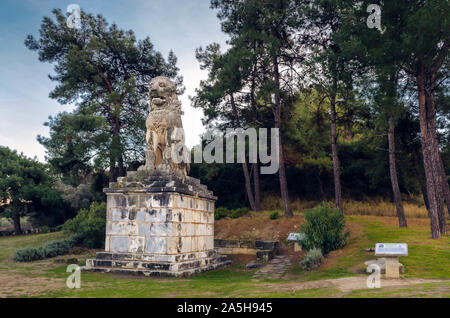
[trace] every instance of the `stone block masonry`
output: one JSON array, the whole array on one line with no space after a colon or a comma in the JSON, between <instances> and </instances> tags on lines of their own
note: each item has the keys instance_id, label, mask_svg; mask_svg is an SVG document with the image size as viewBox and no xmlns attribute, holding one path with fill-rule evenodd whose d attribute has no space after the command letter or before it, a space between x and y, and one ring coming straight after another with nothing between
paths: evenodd
<instances>
[{"instance_id":1,"label":"stone block masonry","mask_svg":"<svg viewBox=\"0 0 450 318\"><path fill-rule=\"evenodd\" d=\"M124 272L149 276L182 276L216 268L229 263L224 256L220 256L214 248L214 205L216 198L203 186L195 179L187 177L184 181L175 176L162 173L141 176L144 172L128 174L127 178L119 178L117 183L111 183L109 188L104 190L107 195L107 214L105 248L105 252L98 253L96 259L88 260L84 269L93 271Z\"/></svg>"},{"instance_id":2,"label":"stone block masonry","mask_svg":"<svg viewBox=\"0 0 450 318\"><path fill-rule=\"evenodd\" d=\"M114 194L108 195L105 252L113 252L171 254L196 252L214 249L214 201L176 193L162 193Z\"/></svg>"}]
</instances>

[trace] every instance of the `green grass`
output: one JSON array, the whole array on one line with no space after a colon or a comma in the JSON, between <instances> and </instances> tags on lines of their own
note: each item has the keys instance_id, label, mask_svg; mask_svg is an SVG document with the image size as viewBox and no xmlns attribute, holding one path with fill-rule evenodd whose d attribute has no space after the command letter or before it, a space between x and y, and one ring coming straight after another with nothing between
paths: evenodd
<instances>
[{"instance_id":1,"label":"green grass","mask_svg":"<svg viewBox=\"0 0 450 318\"><path fill-rule=\"evenodd\" d=\"M282 280L276 280L257 282L250 281L254 271L243 271L241 266L232 265L228 268L202 274L186 279L169 278L163 279L153 279L95 273L82 273L82 288L72 290L66 289L45 293L39 296L48 297L163 297L178 298L219 297L223 298L232 297L253 297L260 298L271 297L275 298L298 297L332 297L338 295L339 291L333 288L318 288L295 291L270 289L264 288L269 284L282 284ZM60 267L53 272L62 279L66 279L65 267Z\"/></svg>"},{"instance_id":2,"label":"green grass","mask_svg":"<svg viewBox=\"0 0 450 318\"><path fill-rule=\"evenodd\" d=\"M366 227L365 235L370 243L374 246L378 242L401 242L408 243L408 257L400 257L400 261L405 267L405 277L438 278L450 278L450 236L445 236L439 239L431 239L429 227L414 226L404 229L399 229L395 227L388 227L382 222L382 218L375 218L368 217L364 218L357 218L358 222Z\"/></svg>"},{"instance_id":3,"label":"green grass","mask_svg":"<svg viewBox=\"0 0 450 318\"><path fill-rule=\"evenodd\" d=\"M284 279L260 281L252 281L252 276L255 270L248 270L241 264L236 264L226 268L182 279L172 278L159 279L121 275L81 272L81 288L72 290L65 287L65 281L69 275L66 271L66 265L57 264L51 259L28 263L15 263L11 257L17 249L29 246L39 246L47 241L62 238L63 233L53 233L0 238L0 295L2 295L1 280L7 279L20 281L27 278L33 279L33 293L29 292L29 287L21 285L2 292L4 296L73 297L256 297L423 297L429 294L432 297L449 297L450 282L418 285L396 288L384 288L376 290L361 290L345 293L333 287L298 290L291 287L304 281L311 281L357 275L364 271L363 261L375 258L373 253L367 253L363 249L374 246L376 242L406 242L409 246L409 257L400 258L406 269L405 277L433 278L450 279L450 240L448 236L437 240L431 240L428 226L420 225L412 225L407 229L400 230L388 218L361 216L347 216L347 221L354 232L347 245L343 250L332 252L319 270L308 272L303 271L298 264L294 264ZM77 258L81 266L87 258L93 258L95 250L86 254L61 256L59 258Z\"/></svg>"},{"instance_id":4,"label":"green grass","mask_svg":"<svg viewBox=\"0 0 450 318\"><path fill-rule=\"evenodd\" d=\"M368 260L375 259L374 252L365 252L364 249L370 247L374 247L376 243L385 242L400 242L408 244L409 256L400 258L400 262L406 267L404 277L437 278L450 279L450 237L447 235L437 240L431 239L429 227L424 226L412 225L405 229L399 229L396 225L387 224L387 218L366 216L346 216L347 223L357 223L362 231L361 235L350 238L345 248L339 252L339 257L335 258L332 267L310 272L303 271L298 264L292 268L292 273L304 278L306 280L311 280L337 278L353 275L357 273L364 273L364 268L363 263Z\"/></svg>"},{"instance_id":5,"label":"green grass","mask_svg":"<svg viewBox=\"0 0 450 318\"><path fill-rule=\"evenodd\" d=\"M36 247L42 245L47 242L53 240L59 239L65 236L60 232L54 232L52 233L39 234L29 235L13 236L3 237L0 238L0 264L7 262L12 262L12 256L16 250L21 249L27 247Z\"/></svg>"},{"instance_id":6,"label":"green grass","mask_svg":"<svg viewBox=\"0 0 450 318\"><path fill-rule=\"evenodd\" d=\"M252 273L248 272L247 273L241 272L235 267L225 269L198 275L189 279L179 279L173 278L157 279L153 279L96 273L90 273L82 272L82 284L86 284L86 288L77 289L72 290L66 289L42 295L52 297L58 296L69 297L153 297L229 297L232 295L238 294L241 289L249 283ZM58 268L55 274L62 278L68 277L65 271L65 266ZM98 285L103 286L98 289Z\"/></svg>"}]
</instances>

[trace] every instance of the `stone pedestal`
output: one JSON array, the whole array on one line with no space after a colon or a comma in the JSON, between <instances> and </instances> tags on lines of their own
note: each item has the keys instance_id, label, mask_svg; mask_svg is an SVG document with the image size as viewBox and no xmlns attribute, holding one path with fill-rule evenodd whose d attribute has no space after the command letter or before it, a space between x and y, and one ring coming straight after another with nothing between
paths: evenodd
<instances>
[{"instance_id":1,"label":"stone pedestal","mask_svg":"<svg viewBox=\"0 0 450 318\"><path fill-rule=\"evenodd\" d=\"M385 273L385 277L388 278L396 278L396 279L400 278L400 265L398 256L388 256L386 257L385 258L386 262Z\"/></svg>"},{"instance_id":2,"label":"stone pedestal","mask_svg":"<svg viewBox=\"0 0 450 318\"><path fill-rule=\"evenodd\" d=\"M294 252L300 252L302 251L302 247L301 246L298 242L294 242Z\"/></svg>"},{"instance_id":3,"label":"stone pedestal","mask_svg":"<svg viewBox=\"0 0 450 318\"><path fill-rule=\"evenodd\" d=\"M124 273L149 276L184 276L220 267L230 263L214 249L214 203L216 199L211 192L196 179L189 177L180 178L173 174L168 174L156 171L140 171L138 172L129 172L126 178L118 178L118 182L110 183L110 187L104 190L107 196L107 220L106 229L105 252L97 253L96 258L87 260L84 270Z\"/></svg>"}]
</instances>

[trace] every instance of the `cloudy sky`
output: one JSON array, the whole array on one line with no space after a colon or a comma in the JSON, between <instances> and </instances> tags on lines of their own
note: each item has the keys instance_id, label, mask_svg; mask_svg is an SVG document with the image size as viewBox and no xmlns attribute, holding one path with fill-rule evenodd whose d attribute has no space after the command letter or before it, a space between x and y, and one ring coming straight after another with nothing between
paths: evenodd
<instances>
[{"instance_id":1,"label":"cloudy sky","mask_svg":"<svg viewBox=\"0 0 450 318\"><path fill-rule=\"evenodd\" d=\"M195 49L216 41L225 47L226 36L220 31L220 25L215 12L209 8L209 0L98 0L92 1L72 0L68 1L58 0L0 0L0 145L15 149L30 157L36 157L43 162L46 150L35 140L38 134L48 136L48 128L43 126L49 115L55 115L59 112L72 110L71 105L61 105L47 96L56 84L47 78L52 72L52 65L38 61L37 52L29 51L24 45L24 39L29 33L38 38L38 32L43 16L50 16L52 8L60 8L65 12L69 4L77 4L85 11L96 14L100 13L111 23L115 22L121 29L132 29L139 40L149 36L156 49L166 56L172 48L178 58L178 65L186 87L186 92L181 98L184 112L183 123L186 134L186 143L190 147L197 143L203 130L201 122L202 112L191 107L188 96L193 94L201 79L206 78L206 73L200 69L195 57Z\"/></svg>"}]
</instances>

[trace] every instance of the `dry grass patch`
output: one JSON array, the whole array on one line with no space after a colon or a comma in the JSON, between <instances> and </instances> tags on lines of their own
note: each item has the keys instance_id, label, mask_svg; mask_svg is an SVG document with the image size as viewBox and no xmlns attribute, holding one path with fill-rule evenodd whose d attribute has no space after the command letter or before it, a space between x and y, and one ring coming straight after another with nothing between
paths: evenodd
<instances>
[{"instance_id":1,"label":"dry grass patch","mask_svg":"<svg viewBox=\"0 0 450 318\"><path fill-rule=\"evenodd\" d=\"M302 217L300 212L295 212L293 217L288 219L283 217L273 220L269 219L270 211L265 211L263 212L252 212L245 216L236 219L226 218L215 221L215 238L220 239L260 240L270 240L285 241L290 232L298 232L300 225L304 223L304 219Z\"/></svg>"},{"instance_id":2,"label":"dry grass patch","mask_svg":"<svg viewBox=\"0 0 450 318\"><path fill-rule=\"evenodd\" d=\"M396 208L394 203L383 201L378 201L368 201L364 202L358 201L345 201L343 206L344 208L345 214L352 215L365 215L374 216L397 217ZM428 213L425 206L420 204L409 202L403 202L404 211L407 219L410 218L429 218Z\"/></svg>"}]
</instances>

